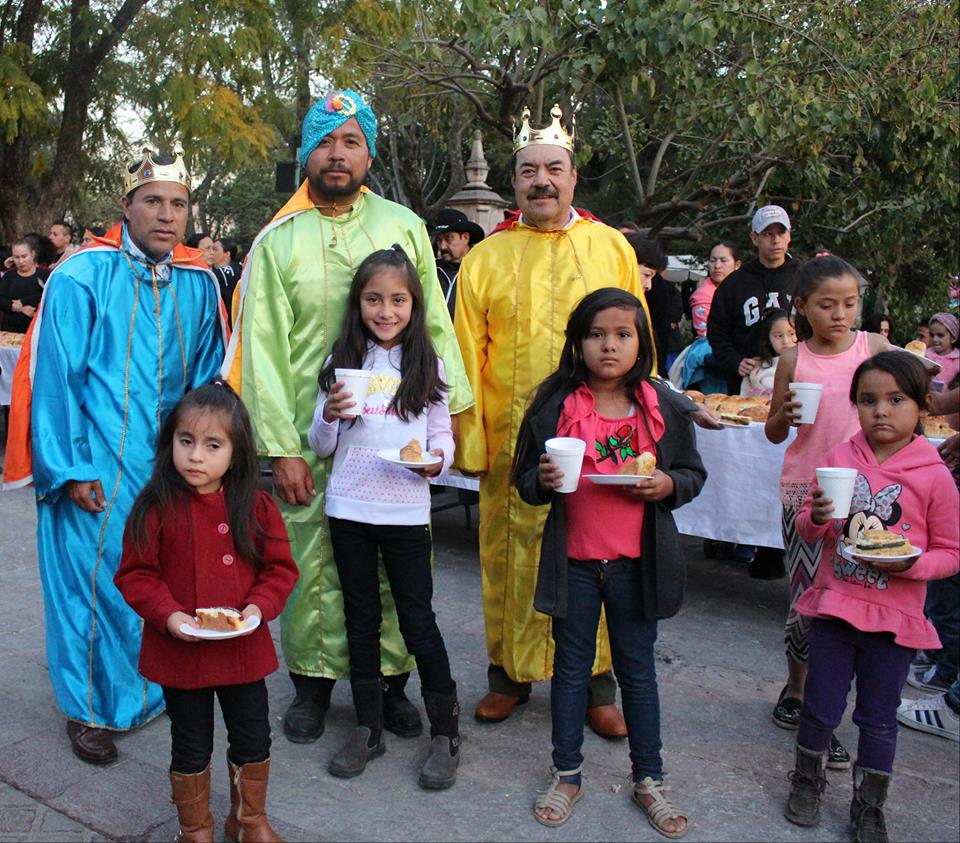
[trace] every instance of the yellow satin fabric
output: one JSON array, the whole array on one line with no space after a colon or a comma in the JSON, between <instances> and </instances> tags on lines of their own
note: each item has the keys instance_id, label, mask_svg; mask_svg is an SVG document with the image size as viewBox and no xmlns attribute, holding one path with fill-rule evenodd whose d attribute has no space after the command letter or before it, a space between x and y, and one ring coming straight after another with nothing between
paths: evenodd
<instances>
[{"instance_id":1,"label":"yellow satin fabric","mask_svg":"<svg viewBox=\"0 0 960 843\"><path fill-rule=\"evenodd\" d=\"M527 405L538 384L556 369L564 341L564 332L570 312L587 293L603 287L617 286L638 296L646 306L634 251L619 232L598 222L578 218L568 229L541 232L518 223L478 244L466 256L459 272L455 327L476 404L459 416L458 466L465 471L486 473L480 479L480 554L487 648L491 663L502 666L515 682L538 681L551 677L553 660L550 618L535 611L533 601L543 524L548 507L531 507L522 502L508 480L518 429ZM611 669L611 657L605 621L601 620L594 673Z\"/></svg>"}]
</instances>

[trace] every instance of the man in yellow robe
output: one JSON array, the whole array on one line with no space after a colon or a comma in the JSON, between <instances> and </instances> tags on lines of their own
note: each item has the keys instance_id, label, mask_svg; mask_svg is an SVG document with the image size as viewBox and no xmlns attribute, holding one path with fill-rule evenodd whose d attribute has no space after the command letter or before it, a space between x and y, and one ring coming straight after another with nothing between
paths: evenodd
<instances>
[{"instance_id":1,"label":"man in yellow robe","mask_svg":"<svg viewBox=\"0 0 960 843\"><path fill-rule=\"evenodd\" d=\"M551 618L534 610L533 599L546 507L531 507L521 501L509 478L519 424L536 386L557 367L569 313L583 296L598 288L616 286L645 301L635 254L621 233L572 208L577 173L572 152L573 138L561 128L559 107L553 106L554 125L546 130L530 129L528 118L516 137L512 181L521 215L469 251L462 262L454 324L476 403L459 417L458 465L463 471L480 474L480 554L490 690L474 712L479 721L496 722L507 718L515 706L529 698L531 683L551 677L553 665ZM598 634L597 657L588 694L588 712L591 728L607 737L626 737L626 727L615 702L616 688L606 627L602 621Z\"/></svg>"},{"instance_id":2,"label":"man in yellow robe","mask_svg":"<svg viewBox=\"0 0 960 843\"><path fill-rule=\"evenodd\" d=\"M317 376L341 330L352 276L369 253L399 244L416 267L423 285L426 319L431 337L445 367L451 413L458 413L473 401L437 276L432 247L423 221L410 210L375 194L362 185L376 153L376 118L369 106L352 90L332 93L312 106L303 123L300 159L307 180L254 241L237 290L233 336L223 369L247 405L254 425L259 456L272 460L274 486L301 576L281 618L282 648L297 695L283 718L284 735L291 741L306 743L321 736L334 680L350 676L340 580L333 559L323 495L332 459L320 459L306 441L318 393ZM381 599L383 606L382 667L387 687L384 699L384 727L398 734L411 737L422 731L422 721L403 690L412 662L403 644L389 585L382 576Z\"/></svg>"}]
</instances>

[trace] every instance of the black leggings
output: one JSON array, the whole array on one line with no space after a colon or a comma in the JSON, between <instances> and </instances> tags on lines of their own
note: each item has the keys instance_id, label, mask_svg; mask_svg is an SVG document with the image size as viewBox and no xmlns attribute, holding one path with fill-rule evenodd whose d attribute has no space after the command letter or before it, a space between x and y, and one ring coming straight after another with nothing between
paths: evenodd
<instances>
[{"instance_id":1,"label":"black leggings","mask_svg":"<svg viewBox=\"0 0 960 843\"><path fill-rule=\"evenodd\" d=\"M378 553L382 560L396 607L400 631L407 649L415 657L424 693L452 694L456 686L452 679L447 652L432 607L431 537L428 525L373 525L330 517L330 534L344 601L344 611L352 680L371 680L380 676L380 634L382 621Z\"/></svg>"},{"instance_id":2,"label":"black leggings","mask_svg":"<svg viewBox=\"0 0 960 843\"><path fill-rule=\"evenodd\" d=\"M267 692L265 680L250 683L186 690L163 686L167 714L170 718L172 743L170 771L182 774L201 773L210 763L213 751L214 727L213 694L217 695L228 734L228 759L237 766L261 762L269 757L271 743Z\"/></svg>"}]
</instances>

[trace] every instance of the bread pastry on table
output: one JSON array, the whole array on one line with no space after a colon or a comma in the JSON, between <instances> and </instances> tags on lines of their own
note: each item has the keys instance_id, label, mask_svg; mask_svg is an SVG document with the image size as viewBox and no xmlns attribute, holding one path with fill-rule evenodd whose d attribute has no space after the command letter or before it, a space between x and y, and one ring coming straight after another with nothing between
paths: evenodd
<instances>
[{"instance_id":1,"label":"bread pastry on table","mask_svg":"<svg viewBox=\"0 0 960 843\"><path fill-rule=\"evenodd\" d=\"M905 350L910 351L920 356L926 356L927 346L922 340L914 340L909 342L904 346Z\"/></svg>"},{"instance_id":2,"label":"bread pastry on table","mask_svg":"<svg viewBox=\"0 0 960 843\"><path fill-rule=\"evenodd\" d=\"M746 417L752 421L759 422L764 422L768 419L769 411L769 406L765 404L759 403L745 406L740 410L738 414Z\"/></svg>"},{"instance_id":3,"label":"bread pastry on table","mask_svg":"<svg viewBox=\"0 0 960 843\"><path fill-rule=\"evenodd\" d=\"M704 403L705 397L704 393L700 391L696 390L684 390L683 393L685 395L695 402L700 404Z\"/></svg>"}]
</instances>

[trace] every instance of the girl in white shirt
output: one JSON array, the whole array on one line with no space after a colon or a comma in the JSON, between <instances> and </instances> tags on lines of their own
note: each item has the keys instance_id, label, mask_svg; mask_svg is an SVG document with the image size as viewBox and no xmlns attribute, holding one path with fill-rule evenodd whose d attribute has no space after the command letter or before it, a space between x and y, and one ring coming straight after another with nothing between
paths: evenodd
<instances>
[{"instance_id":1,"label":"girl in white shirt","mask_svg":"<svg viewBox=\"0 0 960 843\"><path fill-rule=\"evenodd\" d=\"M335 455L325 500L335 561L342 587L353 696L358 722L354 733L329 764L329 773L346 778L362 773L368 760L383 754L383 700L380 671L381 588L377 562L382 559L406 647L416 660L432 736L431 750L419 774L419 785L430 790L453 786L459 761L458 700L447 653L432 607L432 590L429 477L441 475L453 461L454 446L443 367L430 339L425 321L423 289L416 270L400 246L371 253L361 264L352 280L342 332L319 376L320 389L308 443L321 457ZM369 391L356 417L358 402L335 373L342 368L371 371ZM385 460L414 439L422 446L423 464L407 467Z\"/></svg>"}]
</instances>

